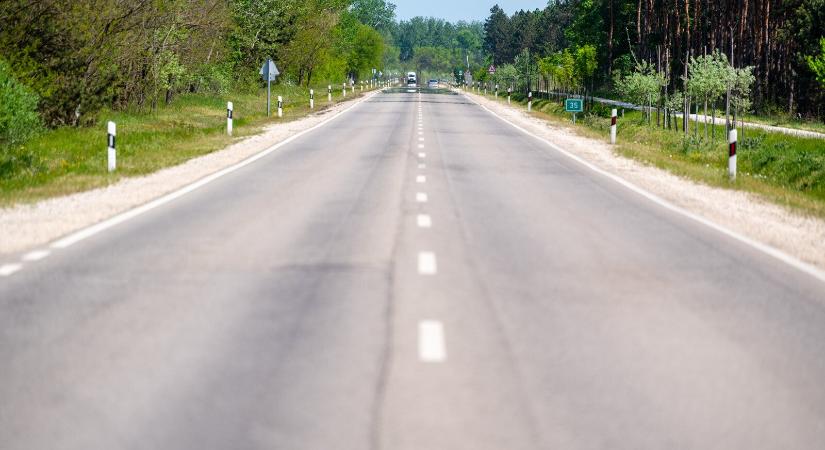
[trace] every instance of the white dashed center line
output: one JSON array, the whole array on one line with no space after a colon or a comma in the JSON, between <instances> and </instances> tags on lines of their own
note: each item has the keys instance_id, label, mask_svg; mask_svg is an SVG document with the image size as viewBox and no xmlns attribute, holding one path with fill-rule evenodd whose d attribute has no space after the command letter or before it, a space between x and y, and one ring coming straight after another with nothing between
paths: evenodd
<instances>
[{"instance_id":1,"label":"white dashed center line","mask_svg":"<svg viewBox=\"0 0 825 450\"><path fill-rule=\"evenodd\" d=\"M420 175L416 177L416 182L421 184L426 183L427 180L425 175Z\"/></svg>"},{"instance_id":2,"label":"white dashed center line","mask_svg":"<svg viewBox=\"0 0 825 450\"><path fill-rule=\"evenodd\" d=\"M431 228L432 226L432 220L430 216L425 214L419 214L417 217L417 223L418 227L423 228Z\"/></svg>"},{"instance_id":3,"label":"white dashed center line","mask_svg":"<svg viewBox=\"0 0 825 450\"><path fill-rule=\"evenodd\" d=\"M426 164L422 163L421 163L417 165L419 169L424 169L426 168Z\"/></svg>"},{"instance_id":4,"label":"white dashed center line","mask_svg":"<svg viewBox=\"0 0 825 450\"><path fill-rule=\"evenodd\" d=\"M416 194L416 201L420 203L426 203L428 200L428 194L419 192L419 193Z\"/></svg>"},{"instance_id":5,"label":"white dashed center line","mask_svg":"<svg viewBox=\"0 0 825 450\"><path fill-rule=\"evenodd\" d=\"M50 251L46 250L36 250L38 251L33 251L22 256L22 260L28 262L37 261L42 259L50 255Z\"/></svg>"},{"instance_id":6,"label":"white dashed center line","mask_svg":"<svg viewBox=\"0 0 825 450\"><path fill-rule=\"evenodd\" d=\"M436 255L432 252L420 252L418 256L418 268L419 274L424 275L435 275L437 272L437 266Z\"/></svg>"},{"instance_id":7,"label":"white dashed center line","mask_svg":"<svg viewBox=\"0 0 825 450\"><path fill-rule=\"evenodd\" d=\"M426 147L422 144L418 144L418 148L421 149L425 148Z\"/></svg>"},{"instance_id":8,"label":"white dashed center line","mask_svg":"<svg viewBox=\"0 0 825 450\"><path fill-rule=\"evenodd\" d=\"M418 153L418 157L422 159L426 158L426 153L420 152Z\"/></svg>"},{"instance_id":9,"label":"white dashed center line","mask_svg":"<svg viewBox=\"0 0 825 450\"><path fill-rule=\"evenodd\" d=\"M11 275L18 271L22 268L22 264L8 264L0 266L0 276L6 277Z\"/></svg>"},{"instance_id":10,"label":"white dashed center line","mask_svg":"<svg viewBox=\"0 0 825 450\"><path fill-rule=\"evenodd\" d=\"M439 321L428 320L419 322L418 339L419 355L421 362L432 363L437 363L446 361L446 349L443 324Z\"/></svg>"}]
</instances>

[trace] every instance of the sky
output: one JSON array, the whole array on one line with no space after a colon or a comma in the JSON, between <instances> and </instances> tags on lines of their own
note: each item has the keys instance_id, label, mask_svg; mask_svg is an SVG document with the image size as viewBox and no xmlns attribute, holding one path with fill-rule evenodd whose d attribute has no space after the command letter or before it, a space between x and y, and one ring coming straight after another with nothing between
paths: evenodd
<instances>
[{"instance_id":1,"label":"sky","mask_svg":"<svg viewBox=\"0 0 825 450\"><path fill-rule=\"evenodd\" d=\"M509 14L521 9L529 9L544 8L547 4L547 0L415 0L391 0L397 7L396 12L398 19L405 20L417 16L433 16L453 22L460 20L475 20L482 21L489 16L489 11L496 3Z\"/></svg>"}]
</instances>

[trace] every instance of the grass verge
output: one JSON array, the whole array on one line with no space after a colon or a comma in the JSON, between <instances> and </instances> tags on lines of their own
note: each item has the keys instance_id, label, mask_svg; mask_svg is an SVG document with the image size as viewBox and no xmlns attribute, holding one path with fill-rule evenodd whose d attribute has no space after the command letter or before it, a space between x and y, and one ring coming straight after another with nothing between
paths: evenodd
<instances>
[{"instance_id":1,"label":"grass verge","mask_svg":"<svg viewBox=\"0 0 825 450\"><path fill-rule=\"evenodd\" d=\"M272 117L266 117L266 90L253 94L237 94L220 97L193 94L179 97L171 104L151 112L129 111L118 112L104 111L98 117L97 126L82 128L65 127L48 131L0 157L0 208L79 192L113 184L123 178L145 175L221 149L244 137L259 133L266 125L299 119L311 113L309 106L309 89L279 85L272 88ZM117 172L107 173L106 122L111 120L117 123ZM315 89L315 111L321 111L343 100L340 88L333 91L333 101L328 103L326 86ZM226 101L233 101L233 137L226 135ZM284 118L277 118L277 98L280 94L284 99ZM346 100L354 99L349 91Z\"/></svg>"},{"instance_id":2,"label":"grass verge","mask_svg":"<svg viewBox=\"0 0 825 450\"><path fill-rule=\"evenodd\" d=\"M693 121L688 137L682 131L668 130L656 127L655 114L652 127L644 123L642 112L626 111L625 116L619 119L616 150L617 154L663 169L680 176L712 186L755 193L772 202L815 217L825 218L825 141L814 138L805 138L747 128L740 132L738 150L738 178L733 182L727 177L728 150L723 123L713 126L708 124L706 138L704 124L700 123L697 135ZM532 115L556 124L571 127L584 136L607 141L609 134L609 108L598 105L589 113L580 114L577 124L573 126L570 113L565 113L563 105L551 100L537 99L534 103ZM526 99L513 97L513 103L526 107ZM499 97L498 102L506 103L506 97Z\"/></svg>"}]
</instances>

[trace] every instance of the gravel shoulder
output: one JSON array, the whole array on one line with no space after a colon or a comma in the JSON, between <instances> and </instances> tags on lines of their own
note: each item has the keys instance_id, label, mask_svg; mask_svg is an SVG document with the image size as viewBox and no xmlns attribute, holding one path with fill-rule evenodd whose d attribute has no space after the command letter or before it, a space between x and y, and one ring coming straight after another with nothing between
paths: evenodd
<instances>
[{"instance_id":1,"label":"gravel shoulder","mask_svg":"<svg viewBox=\"0 0 825 450\"><path fill-rule=\"evenodd\" d=\"M181 188L222 169L248 158L300 132L315 126L340 114L352 106L368 99L376 93L371 93L357 99L342 102L324 110L295 121L268 125L261 134L240 140L224 149L142 177L128 178L106 187L62 197L54 198L31 204L26 204L0 209L0 256L18 253L49 243L60 237L94 224L141 205Z\"/></svg>"},{"instance_id":2,"label":"gravel shoulder","mask_svg":"<svg viewBox=\"0 0 825 450\"><path fill-rule=\"evenodd\" d=\"M825 221L817 218L805 216L765 200L757 195L702 185L660 169L617 155L607 143L578 135L572 128L564 127L530 116L522 109L502 104L471 93L464 92L468 97L502 117L559 146L604 170L617 175L673 204L754 240L775 248L820 269L825 271Z\"/></svg>"}]
</instances>

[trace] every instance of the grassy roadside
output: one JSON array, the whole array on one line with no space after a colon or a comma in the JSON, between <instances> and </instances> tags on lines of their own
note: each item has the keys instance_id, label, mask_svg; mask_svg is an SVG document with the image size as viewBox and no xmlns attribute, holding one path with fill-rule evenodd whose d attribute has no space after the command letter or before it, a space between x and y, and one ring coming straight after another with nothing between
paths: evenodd
<instances>
[{"instance_id":1,"label":"grassy roadside","mask_svg":"<svg viewBox=\"0 0 825 450\"><path fill-rule=\"evenodd\" d=\"M266 90L253 94L237 94L220 97L197 95L180 96L170 105L161 107L153 112L121 112L103 111L98 118L97 125L85 128L61 128L48 131L25 144L19 153L27 156L18 168L0 174L0 208L20 203L29 203L52 197L65 195L101 187L114 183L123 178L148 174L224 148L241 138L259 133L266 125L299 119L310 114L308 88L277 85L272 88L272 117L266 117ZM106 124L109 120L117 122L117 172L107 173ZM351 91L344 100L340 88L333 91L333 101L328 103L326 86L315 88L315 111L321 111L340 101L354 99ZM226 101L232 101L234 106L233 137L226 136ZM277 118L277 98L280 94L284 99L284 118Z\"/></svg>"},{"instance_id":2,"label":"grassy roadside","mask_svg":"<svg viewBox=\"0 0 825 450\"><path fill-rule=\"evenodd\" d=\"M825 141L757 130L747 129L738 142L738 177L734 183L727 178L728 147L724 137L724 123L715 127L716 140L711 139L712 127L708 125L709 138L704 138L704 127L700 125L699 137L691 130L690 137L685 138L684 133L658 128L654 125L648 126L642 122L642 112L627 111L624 118L619 118L617 154L666 170L680 176L712 186L755 193L772 202L789 207L804 214L825 218ZM609 108L597 108L596 114L579 115L579 121L573 126L569 113L564 112L563 106L551 100L536 100L533 107L533 115L558 125L566 126L587 137L607 141L609 134ZM525 108L526 100L513 98L513 104ZM506 103L506 97L499 97L498 102ZM495 99L491 94L488 99Z\"/></svg>"}]
</instances>

